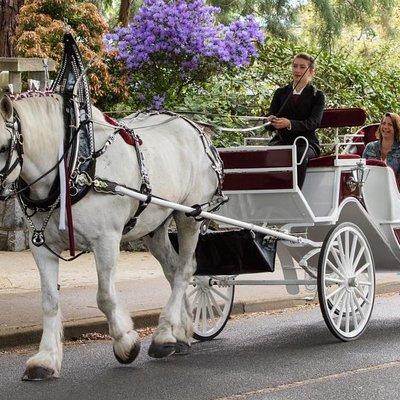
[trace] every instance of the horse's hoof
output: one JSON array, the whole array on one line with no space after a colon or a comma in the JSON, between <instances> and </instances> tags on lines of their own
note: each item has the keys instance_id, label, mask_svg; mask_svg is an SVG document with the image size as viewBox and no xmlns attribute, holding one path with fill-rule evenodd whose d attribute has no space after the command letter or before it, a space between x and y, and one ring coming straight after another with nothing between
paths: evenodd
<instances>
[{"instance_id":1,"label":"horse's hoof","mask_svg":"<svg viewBox=\"0 0 400 400\"><path fill-rule=\"evenodd\" d=\"M118 355L116 354L114 346L113 349L114 355L118 362L122 364L129 364L133 362L137 357L140 351L141 345L142 344L138 341L137 341L134 346L131 350L127 359L123 359Z\"/></svg>"},{"instance_id":2,"label":"horse's hoof","mask_svg":"<svg viewBox=\"0 0 400 400\"><path fill-rule=\"evenodd\" d=\"M53 369L45 367L37 366L33 367L31 367L26 369L22 377L22 381L40 381L52 379L56 377L55 375L55 371Z\"/></svg>"},{"instance_id":3,"label":"horse's hoof","mask_svg":"<svg viewBox=\"0 0 400 400\"><path fill-rule=\"evenodd\" d=\"M148 350L148 355L153 358L162 358L167 357L175 353L176 351L176 343L171 343L157 344L153 342L152 342Z\"/></svg>"},{"instance_id":4,"label":"horse's hoof","mask_svg":"<svg viewBox=\"0 0 400 400\"><path fill-rule=\"evenodd\" d=\"M189 344L186 343L181 341L178 341L175 345L175 354L178 355L188 355L189 353L190 348Z\"/></svg>"}]
</instances>

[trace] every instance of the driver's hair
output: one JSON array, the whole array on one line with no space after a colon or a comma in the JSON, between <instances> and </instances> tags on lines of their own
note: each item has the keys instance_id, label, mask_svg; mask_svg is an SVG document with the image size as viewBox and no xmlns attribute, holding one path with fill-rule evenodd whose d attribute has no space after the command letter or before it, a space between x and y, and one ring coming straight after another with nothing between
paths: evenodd
<instances>
[{"instance_id":1,"label":"driver's hair","mask_svg":"<svg viewBox=\"0 0 400 400\"><path fill-rule=\"evenodd\" d=\"M298 53L293 57L293 61L298 58L300 58L309 62L309 68L313 70L315 70L316 66L316 59L309 54L305 53Z\"/></svg>"}]
</instances>

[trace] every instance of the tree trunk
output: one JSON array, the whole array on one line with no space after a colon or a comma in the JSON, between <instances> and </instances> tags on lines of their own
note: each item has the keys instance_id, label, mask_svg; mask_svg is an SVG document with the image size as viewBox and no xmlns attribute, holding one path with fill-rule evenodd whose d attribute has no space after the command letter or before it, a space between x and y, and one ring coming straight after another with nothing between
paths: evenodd
<instances>
[{"instance_id":1,"label":"tree trunk","mask_svg":"<svg viewBox=\"0 0 400 400\"><path fill-rule=\"evenodd\" d=\"M11 57L15 55L13 43L13 38L17 24L17 18L20 8L23 4L25 0L1 0L0 7L0 57Z\"/></svg>"},{"instance_id":2,"label":"tree trunk","mask_svg":"<svg viewBox=\"0 0 400 400\"><path fill-rule=\"evenodd\" d=\"M123 26L127 26L129 21L130 14L130 10L131 0L121 0L119 12L119 17L118 19L121 25Z\"/></svg>"}]
</instances>

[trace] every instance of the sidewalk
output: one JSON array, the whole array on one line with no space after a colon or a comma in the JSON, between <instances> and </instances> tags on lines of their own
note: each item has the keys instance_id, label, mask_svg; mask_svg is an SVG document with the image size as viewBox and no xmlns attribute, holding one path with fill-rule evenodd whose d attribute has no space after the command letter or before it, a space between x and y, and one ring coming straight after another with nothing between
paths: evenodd
<instances>
[{"instance_id":1,"label":"sidewalk","mask_svg":"<svg viewBox=\"0 0 400 400\"><path fill-rule=\"evenodd\" d=\"M0 252L0 349L18 344L38 342L41 334L41 307L39 274L30 251L25 251L20 253ZM157 261L148 253L134 253L122 252L119 259L116 285L120 302L131 314L137 328L156 325L160 309L166 304L170 291L169 286ZM60 262L60 286L61 302L66 338L79 337L82 333L93 332L107 332L108 328L103 314L98 310L96 302L97 276L92 254L85 255L72 262ZM297 295L288 295L284 286L236 286L234 313L242 313L269 310L295 306L306 302L305 298L314 295L304 289ZM378 293L400 292L400 274L377 274ZM277 272L241 276L240 279L282 279L281 269L277 263ZM299 278L304 279L303 271L299 271Z\"/></svg>"}]
</instances>

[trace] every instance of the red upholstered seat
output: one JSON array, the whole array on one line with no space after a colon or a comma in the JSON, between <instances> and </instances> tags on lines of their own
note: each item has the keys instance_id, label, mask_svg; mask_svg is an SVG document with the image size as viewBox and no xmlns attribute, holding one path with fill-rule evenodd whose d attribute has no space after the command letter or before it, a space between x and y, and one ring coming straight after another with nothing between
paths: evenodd
<instances>
[{"instance_id":1,"label":"red upholstered seat","mask_svg":"<svg viewBox=\"0 0 400 400\"><path fill-rule=\"evenodd\" d=\"M376 159L370 159L366 160L366 165L372 166L387 167L387 165L385 161Z\"/></svg>"},{"instance_id":2,"label":"red upholstered seat","mask_svg":"<svg viewBox=\"0 0 400 400\"><path fill-rule=\"evenodd\" d=\"M321 121L320 128L332 128L347 127L362 126L365 122L367 117L366 113L363 109L359 108L334 108L330 109L324 109L323 116Z\"/></svg>"},{"instance_id":3,"label":"red upholstered seat","mask_svg":"<svg viewBox=\"0 0 400 400\"><path fill-rule=\"evenodd\" d=\"M329 156L325 156L314 158L309 160L308 164L308 168L325 167L330 167L334 166L334 161L337 157L334 155L327 155ZM356 159L360 158L360 156L355 154L339 154L337 158L342 160L347 159Z\"/></svg>"}]
</instances>

